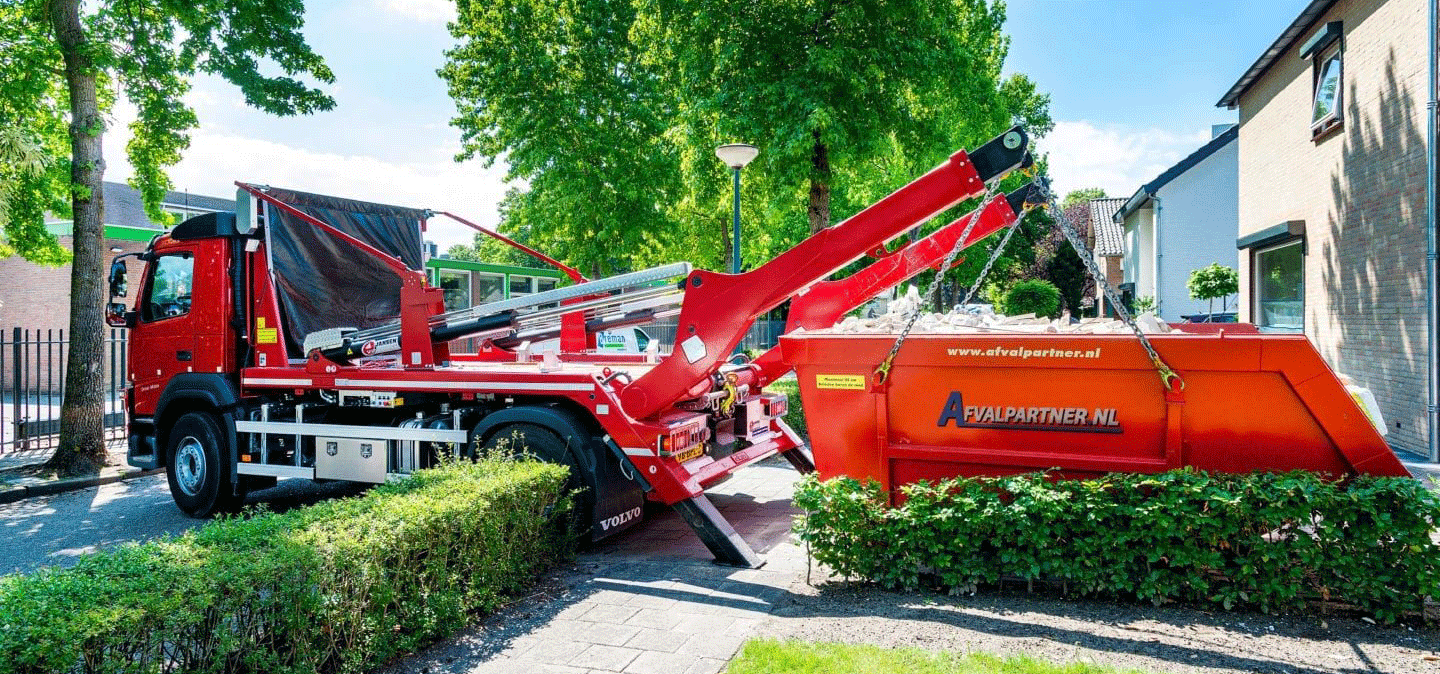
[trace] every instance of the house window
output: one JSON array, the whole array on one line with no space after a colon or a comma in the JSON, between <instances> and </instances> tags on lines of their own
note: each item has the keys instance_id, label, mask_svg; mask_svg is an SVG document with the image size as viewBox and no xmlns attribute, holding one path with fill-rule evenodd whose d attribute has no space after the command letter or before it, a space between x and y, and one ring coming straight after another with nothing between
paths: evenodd
<instances>
[{"instance_id":1,"label":"house window","mask_svg":"<svg viewBox=\"0 0 1440 674\"><path fill-rule=\"evenodd\" d=\"M1256 323L1264 332L1303 332L1304 298L1304 240L1294 240L1277 246L1257 251L1253 259Z\"/></svg>"},{"instance_id":2,"label":"house window","mask_svg":"<svg viewBox=\"0 0 1440 674\"><path fill-rule=\"evenodd\" d=\"M438 285L443 291L445 307L447 311L452 311L471 307L471 291L470 272L463 270L453 270L437 269Z\"/></svg>"},{"instance_id":3,"label":"house window","mask_svg":"<svg viewBox=\"0 0 1440 674\"><path fill-rule=\"evenodd\" d=\"M534 277L515 275L509 276L509 296L514 297L532 294L534 293Z\"/></svg>"},{"instance_id":4,"label":"house window","mask_svg":"<svg viewBox=\"0 0 1440 674\"><path fill-rule=\"evenodd\" d=\"M557 285L557 279L540 277L536 279L536 292L544 292L556 289ZM558 302L552 302L540 306L540 308L550 308L559 306Z\"/></svg>"},{"instance_id":5,"label":"house window","mask_svg":"<svg viewBox=\"0 0 1440 674\"><path fill-rule=\"evenodd\" d=\"M142 311L142 319L147 322L186 315L190 312L194 259L188 252L176 255L165 255L158 258L154 265Z\"/></svg>"},{"instance_id":6,"label":"house window","mask_svg":"<svg viewBox=\"0 0 1440 674\"><path fill-rule=\"evenodd\" d=\"M477 303L487 303L505 299L505 280L503 275L480 273L477 277Z\"/></svg>"},{"instance_id":7,"label":"house window","mask_svg":"<svg viewBox=\"0 0 1440 674\"><path fill-rule=\"evenodd\" d=\"M1341 53L1338 44L1330 49L1317 61L1312 114L1312 129L1317 133L1322 133L1339 124L1341 116L1342 94L1342 68Z\"/></svg>"}]
</instances>

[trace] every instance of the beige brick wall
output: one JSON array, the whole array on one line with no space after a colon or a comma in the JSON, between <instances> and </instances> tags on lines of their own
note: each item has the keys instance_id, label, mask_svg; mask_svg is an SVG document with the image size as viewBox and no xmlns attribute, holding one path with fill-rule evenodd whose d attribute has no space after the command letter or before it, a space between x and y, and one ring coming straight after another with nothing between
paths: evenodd
<instances>
[{"instance_id":1,"label":"beige brick wall","mask_svg":"<svg viewBox=\"0 0 1440 674\"><path fill-rule=\"evenodd\" d=\"M1241 236L1296 219L1306 222L1305 293L1305 332L1331 365L1374 391L1388 423L1393 446L1422 453L1425 443L1426 322L1425 317L1425 130L1427 9L1425 0L1341 0L1240 99L1239 174L1239 232ZM1297 48L1327 21L1343 21L1343 126L1319 139L1311 139L1312 61L1300 59ZM1252 320L1251 251L1239 251L1242 320Z\"/></svg>"}]
</instances>

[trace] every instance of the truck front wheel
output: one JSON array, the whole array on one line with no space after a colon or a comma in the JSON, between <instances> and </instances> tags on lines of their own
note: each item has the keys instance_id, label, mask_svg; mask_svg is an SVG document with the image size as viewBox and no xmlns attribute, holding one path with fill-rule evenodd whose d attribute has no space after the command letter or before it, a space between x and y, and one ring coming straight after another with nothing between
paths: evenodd
<instances>
[{"instance_id":1,"label":"truck front wheel","mask_svg":"<svg viewBox=\"0 0 1440 674\"><path fill-rule=\"evenodd\" d=\"M202 412L190 412L181 417L170 430L167 454L167 473L170 492L178 507L189 516L200 518L237 509L244 497L235 495L229 479L229 463L221 450L221 433L218 421L213 415Z\"/></svg>"}]
</instances>

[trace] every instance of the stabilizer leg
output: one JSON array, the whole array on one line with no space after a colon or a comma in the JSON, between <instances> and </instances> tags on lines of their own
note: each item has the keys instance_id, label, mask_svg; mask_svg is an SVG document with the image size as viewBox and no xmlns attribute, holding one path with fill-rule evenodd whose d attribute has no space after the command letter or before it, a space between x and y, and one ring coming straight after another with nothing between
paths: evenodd
<instances>
[{"instance_id":1,"label":"stabilizer leg","mask_svg":"<svg viewBox=\"0 0 1440 674\"><path fill-rule=\"evenodd\" d=\"M802 445L785 451L780 454L801 474L807 474L814 473L816 469L814 464L813 457L808 448Z\"/></svg>"},{"instance_id":2,"label":"stabilizer leg","mask_svg":"<svg viewBox=\"0 0 1440 674\"><path fill-rule=\"evenodd\" d=\"M724 565L749 568L760 568L766 561L755 553L705 495L701 494L676 503L672 507L682 516L714 556L716 563Z\"/></svg>"}]
</instances>

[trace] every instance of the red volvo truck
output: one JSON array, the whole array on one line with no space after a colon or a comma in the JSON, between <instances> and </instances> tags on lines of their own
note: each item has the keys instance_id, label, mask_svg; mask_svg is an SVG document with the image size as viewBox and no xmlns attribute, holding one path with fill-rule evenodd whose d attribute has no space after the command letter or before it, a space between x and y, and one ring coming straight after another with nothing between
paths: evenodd
<instances>
[{"instance_id":1,"label":"red volvo truck","mask_svg":"<svg viewBox=\"0 0 1440 674\"><path fill-rule=\"evenodd\" d=\"M247 492L289 477L376 483L430 465L443 456L519 447L543 460L568 465L589 538L600 539L639 523L646 499L675 507L721 563L753 567L763 563L705 497L705 489L745 466L779 453L802 472L815 469L802 440L782 420L788 400L760 388L790 368L772 355L752 363L731 356L753 320L794 297L807 326L834 319L884 289L936 264L967 228L967 244L1010 223L1040 199L1028 189L984 203L973 215L891 254L883 244L984 190L986 184L1030 163L1027 136L1018 126L972 152L957 152L940 166L837 226L818 233L753 271L734 275L693 269L684 262L450 312L423 273L421 233L432 212L240 183L236 211L195 217L154 239L138 259L146 264L133 307L126 303L127 254L112 262L107 323L131 329L127 408L130 464L146 468L165 467L176 504L189 515L204 516L234 508ZM678 329L671 353L607 354L594 348L597 331L678 315ZM844 285L819 285L836 271L867 254L889 256ZM483 345L473 353L452 353L448 344L463 338ZM532 342L559 337L561 350L531 353Z\"/></svg>"}]
</instances>

